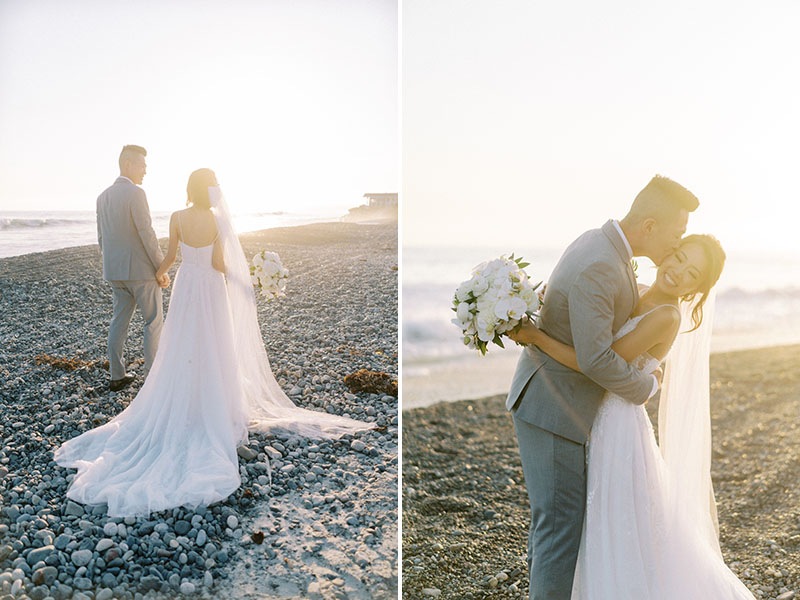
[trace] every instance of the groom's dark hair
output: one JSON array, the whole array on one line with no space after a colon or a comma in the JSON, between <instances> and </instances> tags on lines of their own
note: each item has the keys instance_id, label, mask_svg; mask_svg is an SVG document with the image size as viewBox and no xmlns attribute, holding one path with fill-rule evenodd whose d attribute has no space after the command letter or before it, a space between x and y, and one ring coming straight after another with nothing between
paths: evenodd
<instances>
[{"instance_id":1,"label":"groom's dark hair","mask_svg":"<svg viewBox=\"0 0 800 600\"><path fill-rule=\"evenodd\" d=\"M133 153L141 154L141 155L146 157L147 151L143 147L136 145L124 145L119 156L119 166L122 170L124 161Z\"/></svg>"},{"instance_id":2,"label":"groom's dark hair","mask_svg":"<svg viewBox=\"0 0 800 600\"><path fill-rule=\"evenodd\" d=\"M648 217L663 218L678 213L680 209L684 209L688 212L693 212L699 205L699 201L693 193L678 183L664 176L656 175L650 181L637 195L625 219L634 222L639 222Z\"/></svg>"}]
</instances>

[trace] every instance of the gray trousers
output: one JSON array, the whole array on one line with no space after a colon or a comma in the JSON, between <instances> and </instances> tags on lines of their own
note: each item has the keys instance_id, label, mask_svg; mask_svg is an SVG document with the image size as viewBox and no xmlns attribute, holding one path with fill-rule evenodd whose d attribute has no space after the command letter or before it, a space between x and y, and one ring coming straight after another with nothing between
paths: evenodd
<instances>
[{"instance_id":1,"label":"gray trousers","mask_svg":"<svg viewBox=\"0 0 800 600\"><path fill-rule=\"evenodd\" d=\"M530 600L570 600L585 511L586 479L585 446L554 434L518 418L512 413L532 515L528 540L527 559L530 579L529 596Z\"/></svg>"},{"instance_id":2,"label":"gray trousers","mask_svg":"<svg viewBox=\"0 0 800 600\"><path fill-rule=\"evenodd\" d=\"M129 326L135 307L138 306L144 321L144 346L145 376L149 371L155 357L163 324L162 291L155 280L146 280L142 281L110 281L113 292L113 316L110 324L108 338L108 354L111 378L113 380L121 379L126 375L124 357L124 348Z\"/></svg>"}]
</instances>

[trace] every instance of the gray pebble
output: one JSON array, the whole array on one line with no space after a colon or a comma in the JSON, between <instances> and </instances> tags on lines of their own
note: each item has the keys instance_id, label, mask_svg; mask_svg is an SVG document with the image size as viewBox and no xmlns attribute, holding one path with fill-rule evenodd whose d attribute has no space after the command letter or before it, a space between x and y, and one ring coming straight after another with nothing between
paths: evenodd
<instances>
[{"instance_id":1,"label":"gray pebble","mask_svg":"<svg viewBox=\"0 0 800 600\"><path fill-rule=\"evenodd\" d=\"M189 582L182 582L180 586L179 590L181 594L186 595L192 595L195 591L195 587L193 583Z\"/></svg>"},{"instance_id":2,"label":"gray pebble","mask_svg":"<svg viewBox=\"0 0 800 600\"><path fill-rule=\"evenodd\" d=\"M55 549L53 545L48 545L41 548L38 548L30 551L27 557L28 564L32 566L41 561L45 560L49 554L53 552Z\"/></svg>"},{"instance_id":3,"label":"gray pebble","mask_svg":"<svg viewBox=\"0 0 800 600\"><path fill-rule=\"evenodd\" d=\"M84 566L88 564L92 558L93 552L87 549L77 550L72 553L71 558L73 564L78 567Z\"/></svg>"},{"instance_id":4,"label":"gray pebble","mask_svg":"<svg viewBox=\"0 0 800 600\"><path fill-rule=\"evenodd\" d=\"M82 516L84 512L83 507L79 504L71 500L68 500L67 505L65 509L65 514L72 516Z\"/></svg>"}]
</instances>

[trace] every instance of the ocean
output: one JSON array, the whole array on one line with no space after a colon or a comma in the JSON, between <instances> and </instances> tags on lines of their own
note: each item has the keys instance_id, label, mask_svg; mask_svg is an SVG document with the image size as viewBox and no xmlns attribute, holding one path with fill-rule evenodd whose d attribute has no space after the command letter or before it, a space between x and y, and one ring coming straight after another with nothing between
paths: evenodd
<instances>
[{"instance_id":1,"label":"ocean","mask_svg":"<svg viewBox=\"0 0 800 600\"><path fill-rule=\"evenodd\" d=\"M95 211L0 211L0 258L97 243ZM284 226L293 226L328 221L337 221L339 217L330 215L330 210L322 209L316 213L261 212L233 215L234 225L239 232L253 231ZM170 211L153 211L151 215L154 231L159 238L168 236Z\"/></svg>"},{"instance_id":2,"label":"ocean","mask_svg":"<svg viewBox=\"0 0 800 600\"><path fill-rule=\"evenodd\" d=\"M483 261L513 252L532 264L525 269L533 281L547 280L564 248L516 247L499 248L457 248L403 247L402 382L403 408L409 409L439 402L478 398L507 392L520 350L512 341L504 350L492 344L485 357L463 346L457 327L450 322L453 293L458 284L469 278L472 268ZM800 256L789 256L766 253L752 254L730 251L724 271L716 287L717 295L711 352L716 352L800 343ZM647 259L639 259L639 281L648 284L654 279L655 269Z\"/></svg>"}]
</instances>

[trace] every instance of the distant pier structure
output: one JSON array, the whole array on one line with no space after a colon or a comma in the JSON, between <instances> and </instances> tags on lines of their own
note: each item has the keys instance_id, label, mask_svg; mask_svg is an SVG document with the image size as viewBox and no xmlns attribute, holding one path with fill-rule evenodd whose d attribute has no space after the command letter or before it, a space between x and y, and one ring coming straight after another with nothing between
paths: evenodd
<instances>
[{"instance_id":1,"label":"distant pier structure","mask_svg":"<svg viewBox=\"0 0 800 600\"><path fill-rule=\"evenodd\" d=\"M367 203L357 207L349 209L348 214L343 216L341 220L347 222L390 222L397 221L398 207L398 193L367 193L362 196L367 200Z\"/></svg>"},{"instance_id":2,"label":"distant pier structure","mask_svg":"<svg viewBox=\"0 0 800 600\"><path fill-rule=\"evenodd\" d=\"M398 193L367 193L362 196L368 200L368 206L371 208L380 208L397 207L398 203Z\"/></svg>"}]
</instances>

